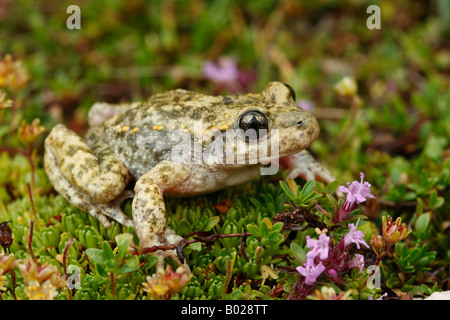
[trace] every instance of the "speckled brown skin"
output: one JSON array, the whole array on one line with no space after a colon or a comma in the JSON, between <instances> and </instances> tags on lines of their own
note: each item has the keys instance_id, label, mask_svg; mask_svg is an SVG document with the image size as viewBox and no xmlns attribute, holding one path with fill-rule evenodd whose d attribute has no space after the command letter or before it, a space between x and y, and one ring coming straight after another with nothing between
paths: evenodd
<instances>
[{"instance_id":1,"label":"speckled brown skin","mask_svg":"<svg viewBox=\"0 0 450 320\"><path fill-rule=\"evenodd\" d=\"M172 158L172 151L180 142L180 136L173 133L182 132L187 133L194 149L205 151L210 145L215 133L237 128L240 116L250 110L258 110L268 118L268 132L266 138L272 143L279 143L279 157L302 153L292 158L306 162L295 166L294 175L304 175L309 179L320 175L327 181L334 180L329 172L324 172L304 150L316 139L319 133L319 126L314 116L296 105L291 97L289 88L279 82L270 82L261 94L253 94L222 96L210 96L180 89L154 95L145 102L119 105L95 104L89 115L91 127L84 140L62 125L57 125L46 138L45 168L53 185L71 204L90 213L102 221L106 227L109 223L104 215L111 217L125 224L134 226L142 248L158 245L175 243L181 239L166 229L166 220L163 196L187 196L211 192L249 180L258 175L261 164L194 163L182 163ZM133 222L122 213L115 199L120 198L131 178L136 181L133 203ZM247 159L249 154L258 152L259 144L248 143L248 153L240 154L236 147L230 151ZM201 120L201 128L195 125ZM277 131L278 135L271 133Z\"/></svg>"}]
</instances>

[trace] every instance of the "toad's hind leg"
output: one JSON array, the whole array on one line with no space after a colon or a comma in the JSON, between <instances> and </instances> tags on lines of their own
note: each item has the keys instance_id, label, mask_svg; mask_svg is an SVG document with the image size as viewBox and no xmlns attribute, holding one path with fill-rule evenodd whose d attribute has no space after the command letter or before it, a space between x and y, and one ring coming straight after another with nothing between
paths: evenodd
<instances>
[{"instance_id":1,"label":"toad's hind leg","mask_svg":"<svg viewBox=\"0 0 450 320\"><path fill-rule=\"evenodd\" d=\"M132 220L123 213L118 203L114 201L124 190L130 178L128 171L121 162L104 147L98 146L95 155L83 140L72 131L61 125L57 125L46 138L45 145L44 165L48 176L53 186L69 203L99 219L108 228L110 224L105 215L110 217L125 225L133 226Z\"/></svg>"}]
</instances>

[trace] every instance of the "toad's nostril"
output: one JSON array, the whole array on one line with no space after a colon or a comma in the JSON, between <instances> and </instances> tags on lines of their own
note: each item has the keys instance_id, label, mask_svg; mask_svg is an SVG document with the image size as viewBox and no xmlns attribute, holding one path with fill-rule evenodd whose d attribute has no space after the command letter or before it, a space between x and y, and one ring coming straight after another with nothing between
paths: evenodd
<instances>
[{"instance_id":1,"label":"toad's nostril","mask_svg":"<svg viewBox=\"0 0 450 320\"><path fill-rule=\"evenodd\" d=\"M301 127L304 123L304 121L303 120L299 120L296 124L296 126Z\"/></svg>"}]
</instances>

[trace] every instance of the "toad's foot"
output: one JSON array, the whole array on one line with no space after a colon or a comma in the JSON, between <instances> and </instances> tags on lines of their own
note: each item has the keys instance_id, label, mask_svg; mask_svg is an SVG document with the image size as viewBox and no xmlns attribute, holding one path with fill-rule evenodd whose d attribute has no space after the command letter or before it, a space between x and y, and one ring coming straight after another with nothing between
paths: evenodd
<instances>
[{"instance_id":1,"label":"toad's foot","mask_svg":"<svg viewBox=\"0 0 450 320\"><path fill-rule=\"evenodd\" d=\"M176 235L173 230L166 229L166 213L163 195L164 191L169 191L184 181L189 177L189 173L186 169L183 164L176 163L169 161L163 161L146 174L139 178L135 186L135 196L133 202L133 219L135 226L136 233L140 241L139 245L140 249L150 248L156 246L171 246L178 243L182 238ZM163 260L168 256L172 257L181 265L182 265L177 256L175 250L159 250L153 254L159 257L159 266L163 266Z\"/></svg>"},{"instance_id":2,"label":"toad's foot","mask_svg":"<svg viewBox=\"0 0 450 320\"><path fill-rule=\"evenodd\" d=\"M158 257L157 269L161 268L164 269L164 262L165 258L169 257L176 261L180 265L184 267L185 269L190 270L186 261L182 264L175 249L168 249L166 250L157 250L153 255ZM170 229L166 229L164 234L162 237L163 242L155 242L154 246L166 246L164 245L172 246L177 245L183 238L175 234L174 230Z\"/></svg>"},{"instance_id":3,"label":"toad's foot","mask_svg":"<svg viewBox=\"0 0 450 320\"><path fill-rule=\"evenodd\" d=\"M326 183L330 183L336 179L329 170L325 168L321 165L305 150L293 155L285 157L280 159L280 165L289 169L291 173L287 176L286 180L293 179L301 177L307 180L319 179L325 181Z\"/></svg>"}]
</instances>

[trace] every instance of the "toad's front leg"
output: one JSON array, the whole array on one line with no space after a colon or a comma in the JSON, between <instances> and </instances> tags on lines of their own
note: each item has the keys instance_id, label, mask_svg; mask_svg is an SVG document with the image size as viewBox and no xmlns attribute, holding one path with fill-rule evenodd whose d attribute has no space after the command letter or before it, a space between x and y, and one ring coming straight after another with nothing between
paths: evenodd
<instances>
[{"instance_id":1,"label":"toad's front leg","mask_svg":"<svg viewBox=\"0 0 450 320\"><path fill-rule=\"evenodd\" d=\"M188 179L190 173L183 164L167 161L163 161L152 169L152 170L138 179L135 186L135 195L132 206L135 229L140 242L139 245L140 249L149 248L154 246L169 245L177 244L182 238L174 233L174 231L166 228L166 212L163 195L164 192L173 191L173 189ZM162 267L163 261L165 257L170 256L178 261L175 250L160 250L155 253L159 258L159 267Z\"/></svg>"},{"instance_id":2,"label":"toad's front leg","mask_svg":"<svg viewBox=\"0 0 450 320\"><path fill-rule=\"evenodd\" d=\"M286 179L294 179L297 177L301 177L307 180L319 179L324 181L330 183L336 179L331 173L330 171L318 163L311 155L308 151L304 150L300 152L280 159L280 165L288 169L290 173Z\"/></svg>"}]
</instances>

